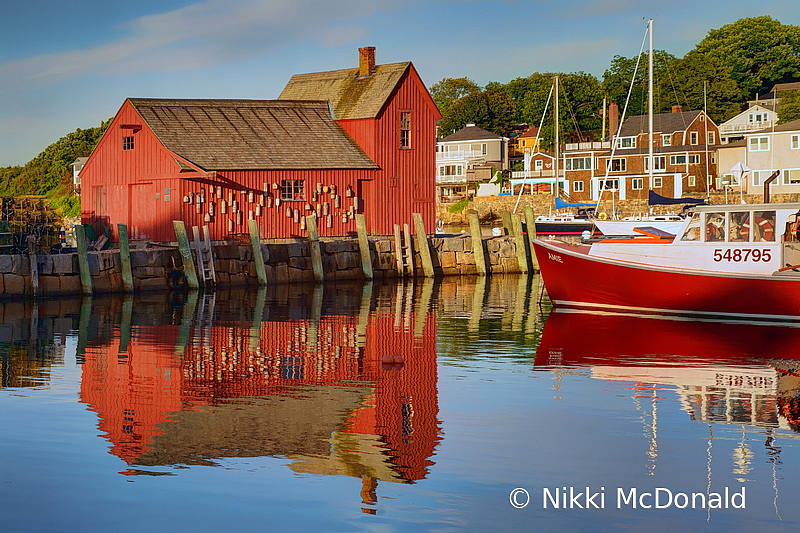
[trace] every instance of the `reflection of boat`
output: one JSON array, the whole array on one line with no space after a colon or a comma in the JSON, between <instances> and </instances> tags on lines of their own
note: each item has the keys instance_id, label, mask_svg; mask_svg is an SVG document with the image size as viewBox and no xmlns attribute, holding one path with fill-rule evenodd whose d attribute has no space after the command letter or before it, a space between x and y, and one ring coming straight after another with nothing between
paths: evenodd
<instances>
[{"instance_id":1,"label":"reflection of boat","mask_svg":"<svg viewBox=\"0 0 800 533\"><path fill-rule=\"evenodd\" d=\"M623 242L596 242L589 246L572 246L553 241L534 240L534 246L547 290L554 305L713 316L743 317L800 318L800 247L797 228L800 203L782 204L728 205L700 206L693 208L674 241L638 242L633 239Z\"/></svg>"},{"instance_id":2,"label":"reflection of boat","mask_svg":"<svg viewBox=\"0 0 800 533\"><path fill-rule=\"evenodd\" d=\"M795 349L800 341L800 328L759 322L719 322L651 315L628 315L570 310L554 310L547 319L537 352L536 366L584 366L590 368L593 378L609 381L634 381L643 391L650 386L674 386L683 410L694 420L743 424L764 427L782 427L797 430L800 424L800 363ZM575 334L586 331L592 335Z\"/></svg>"},{"instance_id":3,"label":"reflection of boat","mask_svg":"<svg viewBox=\"0 0 800 533\"><path fill-rule=\"evenodd\" d=\"M800 328L781 324L747 321L723 322L657 315L642 315L596 312L556 308L547 318L537 352L536 365L560 364L569 366L598 364L619 366L711 364L752 365L771 359L798 359L796 347L800 345Z\"/></svg>"}]
</instances>

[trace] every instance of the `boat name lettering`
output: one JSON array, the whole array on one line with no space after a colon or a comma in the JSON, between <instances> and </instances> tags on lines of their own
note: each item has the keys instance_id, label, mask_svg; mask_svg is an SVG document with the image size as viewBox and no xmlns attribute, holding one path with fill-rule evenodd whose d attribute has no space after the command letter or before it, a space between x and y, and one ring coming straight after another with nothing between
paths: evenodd
<instances>
[{"instance_id":1,"label":"boat name lettering","mask_svg":"<svg viewBox=\"0 0 800 533\"><path fill-rule=\"evenodd\" d=\"M563 264L563 261L560 255L552 254L553 253L548 253L548 257L552 260Z\"/></svg>"},{"instance_id":2,"label":"boat name lettering","mask_svg":"<svg viewBox=\"0 0 800 533\"><path fill-rule=\"evenodd\" d=\"M723 251L722 249L714 249L713 256L715 262L727 261L728 262L745 262L747 261L760 262L758 261L767 262L771 261L771 253L769 249L747 248L741 249L735 248L733 249L727 249Z\"/></svg>"}]
</instances>

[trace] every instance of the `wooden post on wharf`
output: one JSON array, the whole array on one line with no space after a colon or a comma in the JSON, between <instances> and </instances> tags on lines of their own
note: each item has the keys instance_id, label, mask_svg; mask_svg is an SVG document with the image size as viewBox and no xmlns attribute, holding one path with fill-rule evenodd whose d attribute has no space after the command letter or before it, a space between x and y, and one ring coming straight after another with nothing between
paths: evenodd
<instances>
[{"instance_id":1,"label":"wooden post on wharf","mask_svg":"<svg viewBox=\"0 0 800 533\"><path fill-rule=\"evenodd\" d=\"M480 275L485 275L488 273L480 224L477 211L471 209L468 214L473 254L474 254L477 273Z\"/></svg>"},{"instance_id":2,"label":"wooden post on wharf","mask_svg":"<svg viewBox=\"0 0 800 533\"><path fill-rule=\"evenodd\" d=\"M321 257L321 252L316 220L316 215L313 214L306 217L306 226L308 234L310 252L315 281L320 282L324 282L324 274Z\"/></svg>"},{"instance_id":3,"label":"wooden post on wharf","mask_svg":"<svg viewBox=\"0 0 800 533\"><path fill-rule=\"evenodd\" d=\"M503 226L504 234L507 235L514 236L514 229L512 221L512 216L510 212L506 211L501 211L501 217Z\"/></svg>"},{"instance_id":4,"label":"wooden post on wharf","mask_svg":"<svg viewBox=\"0 0 800 533\"><path fill-rule=\"evenodd\" d=\"M199 283L184 222L174 219L173 223L185 276L187 281L187 285L189 289L194 290L199 289Z\"/></svg>"},{"instance_id":5,"label":"wooden post on wharf","mask_svg":"<svg viewBox=\"0 0 800 533\"><path fill-rule=\"evenodd\" d=\"M524 207L527 230L528 243L531 251L530 252L532 267L534 271L539 271L539 266L537 258L533 249L532 242L537 236L536 234L535 217L533 208L529 206Z\"/></svg>"},{"instance_id":6,"label":"wooden post on wharf","mask_svg":"<svg viewBox=\"0 0 800 533\"><path fill-rule=\"evenodd\" d=\"M129 238L126 224L117 224L119 239L119 249L121 265L123 286L126 293L134 293L134 287L130 253Z\"/></svg>"},{"instance_id":7,"label":"wooden post on wharf","mask_svg":"<svg viewBox=\"0 0 800 533\"><path fill-rule=\"evenodd\" d=\"M412 217L419 246L423 269L423 272L426 277L434 277L435 274L428 239L425 232L423 219L421 213L412 213Z\"/></svg>"},{"instance_id":8,"label":"wooden post on wharf","mask_svg":"<svg viewBox=\"0 0 800 533\"><path fill-rule=\"evenodd\" d=\"M248 225L256 272L258 277L259 285L263 286L267 285L266 271L261 246L260 237L258 229L258 224L256 220L248 220Z\"/></svg>"},{"instance_id":9,"label":"wooden post on wharf","mask_svg":"<svg viewBox=\"0 0 800 533\"><path fill-rule=\"evenodd\" d=\"M369 243L367 235L366 222L364 214L356 214L355 217L360 252L363 272L366 279L371 281L373 278L372 260L369 248Z\"/></svg>"},{"instance_id":10,"label":"wooden post on wharf","mask_svg":"<svg viewBox=\"0 0 800 533\"><path fill-rule=\"evenodd\" d=\"M82 292L85 295L92 295L92 283L89 269L87 245L84 226L80 224L75 226L75 231L77 248L78 262Z\"/></svg>"},{"instance_id":11,"label":"wooden post on wharf","mask_svg":"<svg viewBox=\"0 0 800 533\"><path fill-rule=\"evenodd\" d=\"M511 215L514 240L515 240L517 256L519 268L522 273L527 273L531 269L530 260L529 247L523 232L522 227L521 215L515 214Z\"/></svg>"},{"instance_id":12,"label":"wooden post on wharf","mask_svg":"<svg viewBox=\"0 0 800 533\"><path fill-rule=\"evenodd\" d=\"M38 264L36 252L36 239L35 235L29 234L27 238L29 260L30 266L32 289L32 295L37 298L40 294L38 270Z\"/></svg>"}]
</instances>

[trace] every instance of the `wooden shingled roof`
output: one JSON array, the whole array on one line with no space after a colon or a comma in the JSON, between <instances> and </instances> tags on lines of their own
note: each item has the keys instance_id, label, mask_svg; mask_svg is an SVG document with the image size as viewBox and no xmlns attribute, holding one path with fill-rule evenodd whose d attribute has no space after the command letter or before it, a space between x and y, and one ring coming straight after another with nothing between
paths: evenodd
<instances>
[{"instance_id":1,"label":"wooden shingled roof","mask_svg":"<svg viewBox=\"0 0 800 533\"><path fill-rule=\"evenodd\" d=\"M359 69L355 68L315 73L293 75L279 96L279 100L330 100L335 119L339 120L375 118L387 101L404 74L411 65L410 61L376 66L373 72L367 76L359 76Z\"/></svg>"},{"instance_id":2,"label":"wooden shingled roof","mask_svg":"<svg viewBox=\"0 0 800 533\"><path fill-rule=\"evenodd\" d=\"M688 111L686 112L662 113L653 115L654 132L669 134L679 131L685 131L703 111ZM627 118L623 124L619 134L620 137L635 136L641 133L646 133L649 128L648 123L649 119L647 115L639 115Z\"/></svg>"},{"instance_id":3,"label":"wooden shingled roof","mask_svg":"<svg viewBox=\"0 0 800 533\"><path fill-rule=\"evenodd\" d=\"M331 118L328 103L323 101L229 100L133 99L128 100L164 147L205 170L289 170L322 169L374 169L378 168L353 139Z\"/></svg>"}]
</instances>

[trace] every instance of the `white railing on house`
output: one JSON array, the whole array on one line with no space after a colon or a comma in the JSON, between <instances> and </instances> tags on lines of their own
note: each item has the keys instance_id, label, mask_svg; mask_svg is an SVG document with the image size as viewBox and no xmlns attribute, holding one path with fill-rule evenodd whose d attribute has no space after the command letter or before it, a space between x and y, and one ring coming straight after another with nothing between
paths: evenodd
<instances>
[{"instance_id":1,"label":"white railing on house","mask_svg":"<svg viewBox=\"0 0 800 533\"><path fill-rule=\"evenodd\" d=\"M759 122L722 125L719 128L721 134L728 133L744 133L757 131L772 127L772 121L762 121Z\"/></svg>"},{"instance_id":2,"label":"white railing on house","mask_svg":"<svg viewBox=\"0 0 800 533\"><path fill-rule=\"evenodd\" d=\"M436 176L436 184L457 183L466 183L466 175L460 176Z\"/></svg>"},{"instance_id":3,"label":"white railing on house","mask_svg":"<svg viewBox=\"0 0 800 533\"><path fill-rule=\"evenodd\" d=\"M512 179L538 178L553 178L554 174L553 170L545 170L533 171L533 170L526 173L525 171L512 171Z\"/></svg>"},{"instance_id":4,"label":"white railing on house","mask_svg":"<svg viewBox=\"0 0 800 533\"><path fill-rule=\"evenodd\" d=\"M436 152L436 161L459 160L483 159L486 156L480 151L442 151L440 152Z\"/></svg>"},{"instance_id":5,"label":"white railing on house","mask_svg":"<svg viewBox=\"0 0 800 533\"><path fill-rule=\"evenodd\" d=\"M612 144L608 141L604 141L602 142L591 142L573 143L569 143L565 145L565 150L569 151L572 150L593 150L610 149Z\"/></svg>"}]
</instances>

